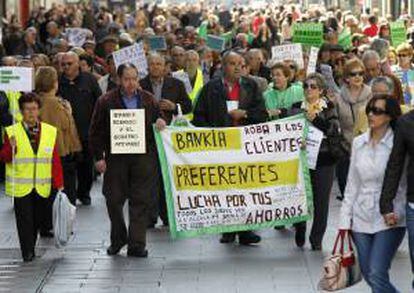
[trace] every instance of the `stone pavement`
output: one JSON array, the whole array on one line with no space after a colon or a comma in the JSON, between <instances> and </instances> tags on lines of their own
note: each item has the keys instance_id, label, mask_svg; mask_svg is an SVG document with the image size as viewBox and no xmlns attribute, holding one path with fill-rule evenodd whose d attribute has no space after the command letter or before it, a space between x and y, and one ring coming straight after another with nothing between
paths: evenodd
<instances>
[{"instance_id":1,"label":"stone pavement","mask_svg":"<svg viewBox=\"0 0 414 293\"><path fill-rule=\"evenodd\" d=\"M148 232L149 259L127 258L125 249L118 257L108 257L105 252L109 237L109 224L103 198L100 193L100 183L94 185L92 207L79 207L75 234L69 245L64 249L59 250L53 247L53 240L41 240L38 246L37 253L40 257L30 264L21 263L11 199L0 196L0 292L24 293L29 292L50 292L54 293L67 292L140 292L195 292L199 293L244 292L279 292L284 293L295 292L317 292L317 285L324 256L328 256L334 240L340 203L334 199L336 191L332 195L329 229L325 239L324 252L311 252L308 246L302 251L294 246L293 231L280 232L273 230L259 231L263 238L259 246L249 247L219 244L217 235L176 241L171 240L166 229L159 227ZM410 282L412 277L408 253L407 241L405 240L394 261L391 273L391 277L402 292L410 292ZM370 292L365 283L361 283L343 292Z\"/></svg>"}]
</instances>

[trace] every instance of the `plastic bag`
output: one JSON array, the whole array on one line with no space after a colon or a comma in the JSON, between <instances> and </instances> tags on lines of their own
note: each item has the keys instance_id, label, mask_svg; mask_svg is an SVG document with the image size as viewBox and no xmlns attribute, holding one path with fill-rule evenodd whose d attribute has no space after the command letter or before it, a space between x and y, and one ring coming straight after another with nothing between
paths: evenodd
<instances>
[{"instance_id":1,"label":"plastic bag","mask_svg":"<svg viewBox=\"0 0 414 293\"><path fill-rule=\"evenodd\" d=\"M56 196L55 200L53 204L53 222L55 242L56 247L61 247L66 245L71 235L73 230L73 226L76 215L76 207L71 204L66 194L62 192L58 192Z\"/></svg>"}]
</instances>

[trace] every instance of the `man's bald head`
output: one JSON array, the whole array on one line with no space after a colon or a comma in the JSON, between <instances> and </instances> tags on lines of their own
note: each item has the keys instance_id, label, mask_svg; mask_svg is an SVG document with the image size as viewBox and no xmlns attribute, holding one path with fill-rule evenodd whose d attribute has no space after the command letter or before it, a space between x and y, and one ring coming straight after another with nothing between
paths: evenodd
<instances>
[{"instance_id":1,"label":"man's bald head","mask_svg":"<svg viewBox=\"0 0 414 293\"><path fill-rule=\"evenodd\" d=\"M67 78L72 80L72 79L76 78L79 74L79 57L76 53L72 52L68 52L63 55L62 59L61 64L64 74Z\"/></svg>"},{"instance_id":2,"label":"man's bald head","mask_svg":"<svg viewBox=\"0 0 414 293\"><path fill-rule=\"evenodd\" d=\"M2 64L2 66L10 67L15 66L17 66L17 59L15 57L11 56L6 56L4 57L3 57L1 62Z\"/></svg>"}]
</instances>

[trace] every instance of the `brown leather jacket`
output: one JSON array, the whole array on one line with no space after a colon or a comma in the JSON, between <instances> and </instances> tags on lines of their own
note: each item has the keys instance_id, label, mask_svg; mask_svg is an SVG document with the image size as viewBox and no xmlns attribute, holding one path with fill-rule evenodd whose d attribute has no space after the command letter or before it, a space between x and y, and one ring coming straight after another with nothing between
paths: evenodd
<instances>
[{"instance_id":1,"label":"brown leather jacket","mask_svg":"<svg viewBox=\"0 0 414 293\"><path fill-rule=\"evenodd\" d=\"M99 98L95 106L89 131L89 147L92 154L96 160L100 160L110 155L110 109L125 109L125 107L121 97L121 90L119 87L112 90ZM145 110L146 137L147 153L156 153L156 149L152 126L160 116L157 102L151 93L141 90L137 90L137 92L141 98L141 105Z\"/></svg>"}]
</instances>

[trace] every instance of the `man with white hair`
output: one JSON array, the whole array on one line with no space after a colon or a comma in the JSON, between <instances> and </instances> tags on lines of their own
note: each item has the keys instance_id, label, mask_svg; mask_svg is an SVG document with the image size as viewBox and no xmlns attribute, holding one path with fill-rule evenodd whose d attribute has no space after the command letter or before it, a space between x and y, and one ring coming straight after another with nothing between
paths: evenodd
<instances>
[{"instance_id":1,"label":"man with white hair","mask_svg":"<svg viewBox=\"0 0 414 293\"><path fill-rule=\"evenodd\" d=\"M380 57L376 51L372 50L367 50L363 53L362 58L362 62L364 63L365 69L365 76L364 78L366 83L370 82L373 79L382 75L381 72L381 63Z\"/></svg>"}]
</instances>

